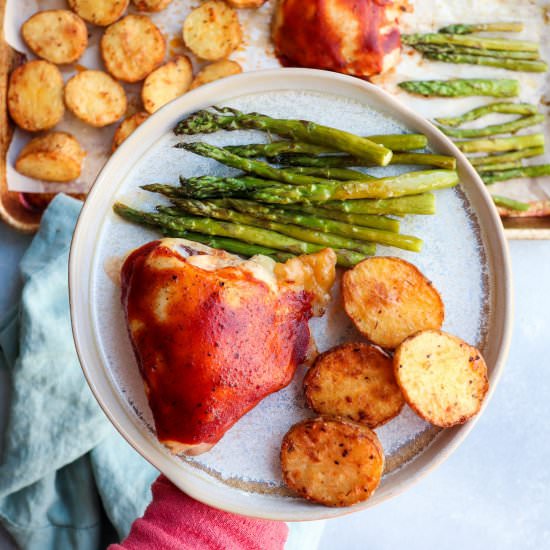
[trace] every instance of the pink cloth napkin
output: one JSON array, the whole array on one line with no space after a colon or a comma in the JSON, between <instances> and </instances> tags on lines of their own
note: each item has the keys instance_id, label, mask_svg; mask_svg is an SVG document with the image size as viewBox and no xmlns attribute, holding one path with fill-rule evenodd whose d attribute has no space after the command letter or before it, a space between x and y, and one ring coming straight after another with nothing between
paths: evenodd
<instances>
[{"instance_id":1,"label":"pink cloth napkin","mask_svg":"<svg viewBox=\"0 0 550 550\"><path fill-rule=\"evenodd\" d=\"M133 523L130 534L122 543L109 546L108 550L247 550L283 550L288 534L288 526L282 522L253 519L217 510L192 499L177 488L165 477L161 475L152 486L153 499L142 518L138 519Z\"/></svg>"}]
</instances>

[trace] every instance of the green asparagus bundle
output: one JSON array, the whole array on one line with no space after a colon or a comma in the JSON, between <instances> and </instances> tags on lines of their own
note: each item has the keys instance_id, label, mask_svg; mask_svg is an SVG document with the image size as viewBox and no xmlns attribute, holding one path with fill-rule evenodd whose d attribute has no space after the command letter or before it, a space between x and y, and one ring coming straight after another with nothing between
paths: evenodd
<instances>
[{"instance_id":1,"label":"green asparagus bundle","mask_svg":"<svg viewBox=\"0 0 550 550\"><path fill-rule=\"evenodd\" d=\"M288 153L327 154L339 152L335 148L297 141L276 141L269 143L240 145L234 146L226 146L225 149L239 156L247 158L262 157L270 158L281 154ZM427 138L422 134L401 134L393 135L381 135L365 136L370 140L394 151L406 151L418 149L422 149L427 146Z\"/></svg>"},{"instance_id":2,"label":"green asparagus bundle","mask_svg":"<svg viewBox=\"0 0 550 550\"><path fill-rule=\"evenodd\" d=\"M523 22L497 22L495 23L460 24L452 24L439 29L438 33L451 34L470 34L480 32L522 32L524 28Z\"/></svg>"},{"instance_id":3,"label":"green asparagus bundle","mask_svg":"<svg viewBox=\"0 0 550 550\"><path fill-rule=\"evenodd\" d=\"M485 184L489 185L500 181L504 181L517 178L530 177L528 178L546 176L550 175L550 164L545 164L543 165L526 166L519 168L492 172L488 174L483 174L482 178Z\"/></svg>"},{"instance_id":4,"label":"green asparagus bundle","mask_svg":"<svg viewBox=\"0 0 550 550\"><path fill-rule=\"evenodd\" d=\"M285 154L275 157L276 161L281 164L293 166L305 166L323 168L332 168L372 166L372 165L356 158L345 155L315 156L309 155L302 155ZM390 164L417 165L433 166L445 169L454 170L456 167L456 159L450 156L424 153L395 153Z\"/></svg>"},{"instance_id":5,"label":"green asparagus bundle","mask_svg":"<svg viewBox=\"0 0 550 550\"><path fill-rule=\"evenodd\" d=\"M397 85L409 93L421 95L429 97L455 97L478 96L507 97L514 97L519 95L520 88L518 80L502 79L451 79L448 80L405 81Z\"/></svg>"},{"instance_id":6,"label":"green asparagus bundle","mask_svg":"<svg viewBox=\"0 0 550 550\"><path fill-rule=\"evenodd\" d=\"M512 151L517 151L522 149L526 149L544 147L544 134L529 134L527 135L498 138L492 138L478 139L467 141L460 141L455 143L460 150L465 153L473 153L486 152L490 153Z\"/></svg>"},{"instance_id":7,"label":"green asparagus bundle","mask_svg":"<svg viewBox=\"0 0 550 550\"><path fill-rule=\"evenodd\" d=\"M266 229L200 217L182 216L175 217L166 214L141 212L121 203L115 203L113 210L122 217L137 223L156 226L165 230L181 232L195 232L220 237L226 237L243 241L247 243L285 251L295 255L312 253L321 251L326 247L298 240ZM338 265L345 267L352 267L364 259L366 255L353 251L340 249L335 251Z\"/></svg>"},{"instance_id":8,"label":"green asparagus bundle","mask_svg":"<svg viewBox=\"0 0 550 550\"><path fill-rule=\"evenodd\" d=\"M468 159L473 166L477 166L492 165L500 163L507 163L512 162L526 158L530 158L544 154L544 149L543 145L538 147L531 147L514 151L508 153L479 156L473 157L468 155Z\"/></svg>"},{"instance_id":9,"label":"green asparagus bundle","mask_svg":"<svg viewBox=\"0 0 550 550\"><path fill-rule=\"evenodd\" d=\"M216 113L204 110L198 112L177 124L174 130L176 135L187 134L210 133L220 130L255 129L279 135L293 140L302 141L328 147L371 161L377 165L384 166L390 162L392 155L391 150L366 138L361 137L354 134L308 121L296 120L276 119L256 113L243 113L234 109L214 107Z\"/></svg>"},{"instance_id":10,"label":"green asparagus bundle","mask_svg":"<svg viewBox=\"0 0 550 550\"><path fill-rule=\"evenodd\" d=\"M407 45L414 46L418 44L440 45L444 46L453 45L479 49L498 50L521 51L539 52L539 47L537 43L528 41L521 41L502 38L493 38L456 34L426 33L428 34L410 34L401 36L402 42Z\"/></svg>"},{"instance_id":11,"label":"green asparagus bundle","mask_svg":"<svg viewBox=\"0 0 550 550\"><path fill-rule=\"evenodd\" d=\"M239 224L271 230L276 232L302 241L336 249L342 248L356 251L365 255L372 255L375 251L371 241L367 243L359 240L346 238L339 235L319 231L313 228L272 221L256 216L248 215L232 210L219 207L207 201L199 201L191 199L172 199L175 208L160 206L156 208L158 212L176 217L182 215L186 216L191 215L227 221Z\"/></svg>"},{"instance_id":12,"label":"green asparagus bundle","mask_svg":"<svg viewBox=\"0 0 550 550\"><path fill-rule=\"evenodd\" d=\"M495 113L504 114L516 114L524 116L535 115L539 113L536 105L523 103L501 102L495 102L468 111L457 117L449 118L436 118L435 120L441 124L452 127L456 127L468 122L476 120L484 116Z\"/></svg>"},{"instance_id":13,"label":"green asparagus bundle","mask_svg":"<svg viewBox=\"0 0 550 550\"><path fill-rule=\"evenodd\" d=\"M543 73L547 71L548 67L547 63L541 60L525 60L511 59L493 56L469 55L461 53L436 52L430 51L426 51L422 53L424 57L431 60L457 64L464 64L488 66L497 68L501 68L513 71L522 72L530 72Z\"/></svg>"},{"instance_id":14,"label":"green asparagus bundle","mask_svg":"<svg viewBox=\"0 0 550 550\"><path fill-rule=\"evenodd\" d=\"M338 248L345 248L365 253L370 253L364 249L364 241L372 242L418 252L421 248L423 242L415 237L379 229L355 225L326 218L313 216L306 213L259 204L251 201L235 200L232 204L234 209L225 208L215 201L198 201L190 199L172 199L174 206L192 214L217 218L244 224L262 227L295 237L306 241Z\"/></svg>"},{"instance_id":15,"label":"green asparagus bundle","mask_svg":"<svg viewBox=\"0 0 550 550\"><path fill-rule=\"evenodd\" d=\"M416 50L422 53L444 53L462 55L484 56L507 59L528 60L540 60L539 52L525 51L495 50L471 48L467 47L452 45L439 45L417 44L412 46Z\"/></svg>"},{"instance_id":16,"label":"green asparagus bundle","mask_svg":"<svg viewBox=\"0 0 550 550\"><path fill-rule=\"evenodd\" d=\"M522 202L506 197L498 195L492 195L492 198L495 204L495 205L512 210L521 211L527 211L530 207L529 203Z\"/></svg>"},{"instance_id":17,"label":"green asparagus bundle","mask_svg":"<svg viewBox=\"0 0 550 550\"><path fill-rule=\"evenodd\" d=\"M509 133L514 133L521 129L542 123L544 120L544 115L540 114L525 116L509 122L489 126L482 128L473 128L469 129L457 128L447 128L443 126L436 125L440 130L448 136L456 138L477 138Z\"/></svg>"}]
</instances>

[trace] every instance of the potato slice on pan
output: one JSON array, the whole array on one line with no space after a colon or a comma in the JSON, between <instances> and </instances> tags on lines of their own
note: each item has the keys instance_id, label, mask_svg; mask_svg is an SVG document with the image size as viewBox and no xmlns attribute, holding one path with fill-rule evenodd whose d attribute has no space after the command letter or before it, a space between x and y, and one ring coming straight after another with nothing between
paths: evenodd
<instances>
[{"instance_id":1,"label":"potato slice on pan","mask_svg":"<svg viewBox=\"0 0 550 550\"><path fill-rule=\"evenodd\" d=\"M68 0L70 8L75 12L83 19L93 24L100 26L106 26L111 24L118 20L125 12L129 4L129 0Z\"/></svg>"},{"instance_id":2,"label":"potato slice on pan","mask_svg":"<svg viewBox=\"0 0 550 550\"><path fill-rule=\"evenodd\" d=\"M174 0L132 0L133 4L137 10L147 12L158 12L163 10Z\"/></svg>"},{"instance_id":3,"label":"potato slice on pan","mask_svg":"<svg viewBox=\"0 0 550 550\"><path fill-rule=\"evenodd\" d=\"M71 78L67 83L65 89L65 101L69 110L84 122L96 127L102 127L114 123L124 115L127 105L127 101L125 92L121 85L104 72L95 70L86 70Z\"/></svg>"},{"instance_id":4,"label":"potato slice on pan","mask_svg":"<svg viewBox=\"0 0 550 550\"><path fill-rule=\"evenodd\" d=\"M407 337L421 330L441 328L444 318L444 305L438 292L427 278L412 264L402 259L390 257L374 257L366 259L344 274L342 281L343 296L345 310L361 333L372 342L384 348L395 348Z\"/></svg>"},{"instance_id":5,"label":"potato slice on pan","mask_svg":"<svg viewBox=\"0 0 550 550\"><path fill-rule=\"evenodd\" d=\"M49 129L56 125L62 118L64 113L63 92L63 80L60 72L56 65L42 60L33 60L16 68L10 76L7 100L9 112L12 118L18 126L27 131L37 131Z\"/></svg>"},{"instance_id":6,"label":"potato slice on pan","mask_svg":"<svg viewBox=\"0 0 550 550\"><path fill-rule=\"evenodd\" d=\"M316 412L323 415L338 416L375 428L387 422L399 414L405 402L401 391L395 379L392 359L377 347L363 343L346 343L321 354L307 373L303 383L307 403Z\"/></svg>"},{"instance_id":7,"label":"potato slice on pan","mask_svg":"<svg viewBox=\"0 0 550 550\"><path fill-rule=\"evenodd\" d=\"M115 132L113 139L112 152L114 152L127 137L132 134L134 130L144 122L149 116L149 114L144 112L137 112L130 116L125 119L120 125Z\"/></svg>"},{"instance_id":8,"label":"potato slice on pan","mask_svg":"<svg viewBox=\"0 0 550 550\"><path fill-rule=\"evenodd\" d=\"M440 331L428 330L407 338L397 349L394 358L394 367L397 381L408 404L425 420L437 426L445 428L464 423L478 413L489 387L486 363L477 349L458 338Z\"/></svg>"},{"instance_id":9,"label":"potato slice on pan","mask_svg":"<svg viewBox=\"0 0 550 550\"><path fill-rule=\"evenodd\" d=\"M213 61L228 57L231 52L242 42L242 32L237 13L222 0L209 0L189 13L183 24L183 39L186 45L194 54L203 59Z\"/></svg>"},{"instance_id":10,"label":"potato slice on pan","mask_svg":"<svg viewBox=\"0 0 550 550\"><path fill-rule=\"evenodd\" d=\"M46 181L61 182L67 182L78 178L81 172L82 163L86 153L75 138L70 134L62 132L54 132L32 139L22 150L15 164L16 171L29 177Z\"/></svg>"},{"instance_id":11,"label":"potato slice on pan","mask_svg":"<svg viewBox=\"0 0 550 550\"><path fill-rule=\"evenodd\" d=\"M380 482L384 467L384 456L382 447L375 433L366 427L346 420L319 417L315 419L306 420L295 425L284 436L281 449L281 460L283 479L286 485L304 498L329 506L349 506L368 499L374 493Z\"/></svg>"},{"instance_id":12,"label":"potato slice on pan","mask_svg":"<svg viewBox=\"0 0 550 550\"><path fill-rule=\"evenodd\" d=\"M191 61L185 56L178 56L155 70L147 76L144 82L142 90L142 99L145 110L151 114L155 112L163 106L186 92L189 88L193 78Z\"/></svg>"},{"instance_id":13,"label":"potato slice on pan","mask_svg":"<svg viewBox=\"0 0 550 550\"><path fill-rule=\"evenodd\" d=\"M72 63L81 57L87 46L88 41L86 24L78 15L68 10L47 10L34 14L21 27L22 37L31 50L38 56L53 63L60 64Z\"/></svg>"},{"instance_id":14,"label":"potato slice on pan","mask_svg":"<svg viewBox=\"0 0 550 550\"><path fill-rule=\"evenodd\" d=\"M197 73L189 89L194 89L200 86L216 80L237 74L242 73L242 67L237 62L230 60L220 60L206 66Z\"/></svg>"},{"instance_id":15,"label":"potato slice on pan","mask_svg":"<svg viewBox=\"0 0 550 550\"><path fill-rule=\"evenodd\" d=\"M161 32L147 16L141 15L129 15L107 28L100 42L101 55L108 72L117 79L127 82L136 82L142 80L150 73L163 61L166 47L165 41Z\"/></svg>"}]
</instances>

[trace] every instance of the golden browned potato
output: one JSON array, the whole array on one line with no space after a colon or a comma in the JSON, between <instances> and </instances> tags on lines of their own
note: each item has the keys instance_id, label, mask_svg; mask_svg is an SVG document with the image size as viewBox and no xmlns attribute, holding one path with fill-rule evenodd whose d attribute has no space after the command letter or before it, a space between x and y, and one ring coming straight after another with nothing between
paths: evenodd
<instances>
[{"instance_id":1,"label":"golden browned potato","mask_svg":"<svg viewBox=\"0 0 550 550\"><path fill-rule=\"evenodd\" d=\"M174 0L131 0L136 9L140 11L151 12L158 12L163 10Z\"/></svg>"},{"instance_id":2,"label":"golden browned potato","mask_svg":"<svg viewBox=\"0 0 550 550\"><path fill-rule=\"evenodd\" d=\"M402 259L389 257L373 257L365 260L344 274L342 281L344 308L360 332L372 342L384 348L395 348L407 337L421 330L441 328L444 318L444 307L441 297L430 281L412 264Z\"/></svg>"},{"instance_id":3,"label":"golden browned potato","mask_svg":"<svg viewBox=\"0 0 550 550\"><path fill-rule=\"evenodd\" d=\"M15 164L16 170L26 176L37 179L56 182L66 182L71 181L79 177L85 153L78 142L72 135L62 132L53 132L33 139L24 147L19 155Z\"/></svg>"},{"instance_id":4,"label":"golden browned potato","mask_svg":"<svg viewBox=\"0 0 550 550\"><path fill-rule=\"evenodd\" d=\"M113 153L127 137L150 116L145 112L138 112L126 118L120 125L115 132L113 139L112 149Z\"/></svg>"},{"instance_id":5,"label":"golden browned potato","mask_svg":"<svg viewBox=\"0 0 550 550\"><path fill-rule=\"evenodd\" d=\"M191 85L190 89L194 89L200 86L216 80L237 74L242 73L242 67L237 62L230 60L220 60L206 66L197 73Z\"/></svg>"},{"instance_id":6,"label":"golden browned potato","mask_svg":"<svg viewBox=\"0 0 550 550\"><path fill-rule=\"evenodd\" d=\"M116 78L128 82L136 82L142 80L158 66L164 58L166 46L164 38L161 32L147 16L139 15L129 15L107 28L101 40L100 47L103 60L108 72Z\"/></svg>"},{"instance_id":7,"label":"golden browned potato","mask_svg":"<svg viewBox=\"0 0 550 550\"><path fill-rule=\"evenodd\" d=\"M236 8L257 8L262 6L267 0L227 0L227 2L231 7Z\"/></svg>"},{"instance_id":8,"label":"golden browned potato","mask_svg":"<svg viewBox=\"0 0 550 550\"><path fill-rule=\"evenodd\" d=\"M73 114L85 122L96 127L102 127L114 123L124 115L127 105L127 101L125 92L121 85L104 72L95 70L86 70L71 78L67 83L65 89L65 101L68 108Z\"/></svg>"},{"instance_id":9,"label":"golden browned potato","mask_svg":"<svg viewBox=\"0 0 550 550\"><path fill-rule=\"evenodd\" d=\"M88 41L86 24L78 15L68 10L47 10L34 14L21 27L22 37L31 50L39 57L56 64L65 64L74 62L81 57L87 46Z\"/></svg>"},{"instance_id":10,"label":"golden browned potato","mask_svg":"<svg viewBox=\"0 0 550 550\"><path fill-rule=\"evenodd\" d=\"M349 506L368 499L378 487L384 468L384 456L382 447L375 433L365 426L345 420L319 417L295 424L284 437L281 449L281 460L283 479L286 485L304 498L329 506Z\"/></svg>"},{"instance_id":11,"label":"golden browned potato","mask_svg":"<svg viewBox=\"0 0 550 550\"><path fill-rule=\"evenodd\" d=\"M155 70L148 75L144 82L142 90L142 99L145 110L151 114L155 112L163 106L184 93L189 89L193 78L191 61L185 56L178 56Z\"/></svg>"},{"instance_id":12,"label":"golden browned potato","mask_svg":"<svg viewBox=\"0 0 550 550\"><path fill-rule=\"evenodd\" d=\"M63 94L63 80L60 72L56 65L42 60L34 60L22 65L13 71L10 77L7 100L9 112L12 118L18 126L27 131L37 131L49 129L56 125L62 118L64 113Z\"/></svg>"},{"instance_id":13,"label":"golden browned potato","mask_svg":"<svg viewBox=\"0 0 550 550\"><path fill-rule=\"evenodd\" d=\"M464 423L478 413L489 388L486 364L480 352L459 338L437 330L427 330L414 335L405 340L397 349L394 358L394 368L397 380L407 402L416 413L427 421L437 426L445 428Z\"/></svg>"},{"instance_id":14,"label":"golden browned potato","mask_svg":"<svg viewBox=\"0 0 550 550\"><path fill-rule=\"evenodd\" d=\"M323 415L344 417L372 428L382 425L398 415L405 402L401 391L395 379L392 359L377 347L363 343L347 343L336 347L320 355L304 378L304 390L307 403L316 412Z\"/></svg>"},{"instance_id":15,"label":"golden browned potato","mask_svg":"<svg viewBox=\"0 0 550 550\"><path fill-rule=\"evenodd\" d=\"M238 47L242 40L242 32L237 13L222 0L209 0L189 13L183 24L183 39L187 47L200 58L213 61L228 57L230 53Z\"/></svg>"},{"instance_id":16,"label":"golden browned potato","mask_svg":"<svg viewBox=\"0 0 550 550\"><path fill-rule=\"evenodd\" d=\"M344 2L340 0L280 0L277 4L272 27L272 37L276 53L285 65L324 69L345 73L360 77L368 77L388 70L396 65L400 56L400 34L398 24L398 17L400 13L400 1L384 2L377 0L357 0L353 2Z\"/></svg>"},{"instance_id":17,"label":"golden browned potato","mask_svg":"<svg viewBox=\"0 0 550 550\"><path fill-rule=\"evenodd\" d=\"M99 26L107 26L118 20L125 12L129 4L129 0L68 0L70 8L79 15L82 19Z\"/></svg>"}]
</instances>

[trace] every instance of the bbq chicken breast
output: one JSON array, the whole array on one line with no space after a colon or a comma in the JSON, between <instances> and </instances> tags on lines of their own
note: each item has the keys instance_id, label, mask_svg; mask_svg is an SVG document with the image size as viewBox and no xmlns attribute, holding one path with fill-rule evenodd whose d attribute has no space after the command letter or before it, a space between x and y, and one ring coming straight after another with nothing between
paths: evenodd
<instances>
[{"instance_id":1,"label":"bbq chicken breast","mask_svg":"<svg viewBox=\"0 0 550 550\"><path fill-rule=\"evenodd\" d=\"M158 439L175 453L199 454L210 449L236 421L268 395L290 384L297 366L305 359L310 339L308 321L315 307L322 309L335 278L335 253L329 249L306 257L301 270L299 258L291 260L291 265L275 270L277 264L265 256L248 260L183 239L164 239L147 244L131 253L124 262L121 273L122 302L132 343L155 422Z\"/></svg>"},{"instance_id":2,"label":"bbq chicken breast","mask_svg":"<svg viewBox=\"0 0 550 550\"><path fill-rule=\"evenodd\" d=\"M283 65L314 68L330 70L365 78L384 72L395 66L399 59L400 51L400 35L397 24L399 15L404 8L404 0L279 0L274 17L272 33L276 52Z\"/></svg>"}]
</instances>

